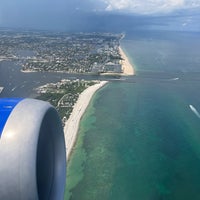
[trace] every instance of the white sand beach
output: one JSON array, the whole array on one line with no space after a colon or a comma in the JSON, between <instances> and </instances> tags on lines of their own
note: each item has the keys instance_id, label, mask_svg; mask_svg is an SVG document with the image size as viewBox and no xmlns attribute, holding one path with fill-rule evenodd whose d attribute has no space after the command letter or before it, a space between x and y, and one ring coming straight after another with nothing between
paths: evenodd
<instances>
[{"instance_id":1,"label":"white sand beach","mask_svg":"<svg viewBox=\"0 0 200 200\"><path fill-rule=\"evenodd\" d=\"M71 152L76 140L77 135L79 128L79 124L82 117L92 97L97 90L104 86L107 82L108 81L101 81L101 82L91 86L85 90L80 94L78 99L69 118L66 123L64 127L64 129L66 148L67 159L68 161Z\"/></svg>"},{"instance_id":2,"label":"white sand beach","mask_svg":"<svg viewBox=\"0 0 200 200\"><path fill-rule=\"evenodd\" d=\"M132 64L130 63L128 58L124 52L121 47L119 47L119 51L123 60L121 61L123 74L126 75L133 75L135 74L134 70L134 66L130 65Z\"/></svg>"}]
</instances>

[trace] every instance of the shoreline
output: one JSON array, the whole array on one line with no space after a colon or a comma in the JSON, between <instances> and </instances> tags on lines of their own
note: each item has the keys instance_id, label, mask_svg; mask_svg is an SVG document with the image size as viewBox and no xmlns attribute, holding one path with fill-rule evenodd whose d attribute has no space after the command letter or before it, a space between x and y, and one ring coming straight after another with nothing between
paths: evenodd
<instances>
[{"instance_id":1,"label":"shoreline","mask_svg":"<svg viewBox=\"0 0 200 200\"><path fill-rule=\"evenodd\" d=\"M66 152L67 160L69 160L72 150L76 141L77 136L79 128L80 121L88 106L90 102L90 101L95 93L106 84L109 82L107 81L100 81L100 83L98 83L89 87L86 89L80 94L78 99L74 106L73 110L69 118L66 122L64 128L65 143L66 147Z\"/></svg>"},{"instance_id":2,"label":"shoreline","mask_svg":"<svg viewBox=\"0 0 200 200\"><path fill-rule=\"evenodd\" d=\"M122 58L121 62L122 68L122 72L123 70L122 74L125 75L135 75L135 72L134 67L130 62L128 58L125 53L121 47L120 45L119 48L119 52Z\"/></svg>"}]
</instances>

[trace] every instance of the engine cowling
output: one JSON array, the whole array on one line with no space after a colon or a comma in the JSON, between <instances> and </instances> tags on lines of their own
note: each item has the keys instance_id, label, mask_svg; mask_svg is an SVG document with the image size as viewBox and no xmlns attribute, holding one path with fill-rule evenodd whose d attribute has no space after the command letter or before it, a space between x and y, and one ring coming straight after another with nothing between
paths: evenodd
<instances>
[{"instance_id":1,"label":"engine cowling","mask_svg":"<svg viewBox=\"0 0 200 200\"><path fill-rule=\"evenodd\" d=\"M5 200L60 200L64 198L64 194L66 175L66 153L64 137L61 121L55 109L48 103L43 101L31 99L0 99L0 199Z\"/></svg>"}]
</instances>

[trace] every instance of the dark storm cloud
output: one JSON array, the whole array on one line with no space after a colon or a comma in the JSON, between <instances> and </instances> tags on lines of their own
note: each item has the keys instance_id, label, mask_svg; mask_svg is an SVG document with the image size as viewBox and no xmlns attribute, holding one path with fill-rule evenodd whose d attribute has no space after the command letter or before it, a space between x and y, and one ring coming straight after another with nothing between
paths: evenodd
<instances>
[{"instance_id":1,"label":"dark storm cloud","mask_svg":"<svg viewBox=\"0 0 200 200\"><path fill-rule=\"evenodd\" d=\"M43 28L56 27L67 26L68 22L73 23L73 20L76 20L76 16L79 17L81 12L85 12L93 9L93 5L90 1L86 0L42 0L26 1L28 0L2 0L0 7L0 25L3 26L29 27L45 27Z\"/></svg>"}]
</instances>

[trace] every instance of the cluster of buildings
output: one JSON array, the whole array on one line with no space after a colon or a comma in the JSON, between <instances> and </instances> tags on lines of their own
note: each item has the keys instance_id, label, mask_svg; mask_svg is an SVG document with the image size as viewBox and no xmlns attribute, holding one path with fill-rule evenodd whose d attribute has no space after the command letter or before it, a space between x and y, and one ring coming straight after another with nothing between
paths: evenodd
<instances>
[{"instance_id":1,"label":"cluster of buildings","mask_svg":"<svg viewBox=\"0 0 200 200\"><path fill-rule=\"evenodd\" d=\"M38 32L28 32L0 31L0 60L11 60L22 66L22 71L41 71L56 72L79 73L94 73L117 72L121 73L121 67L120 63L121 57L119 53L119 42L122 36L123 35L117 34L90 33L90 34L85 33L73 34L60 33Z\"/></svg>"}]
</instances>

